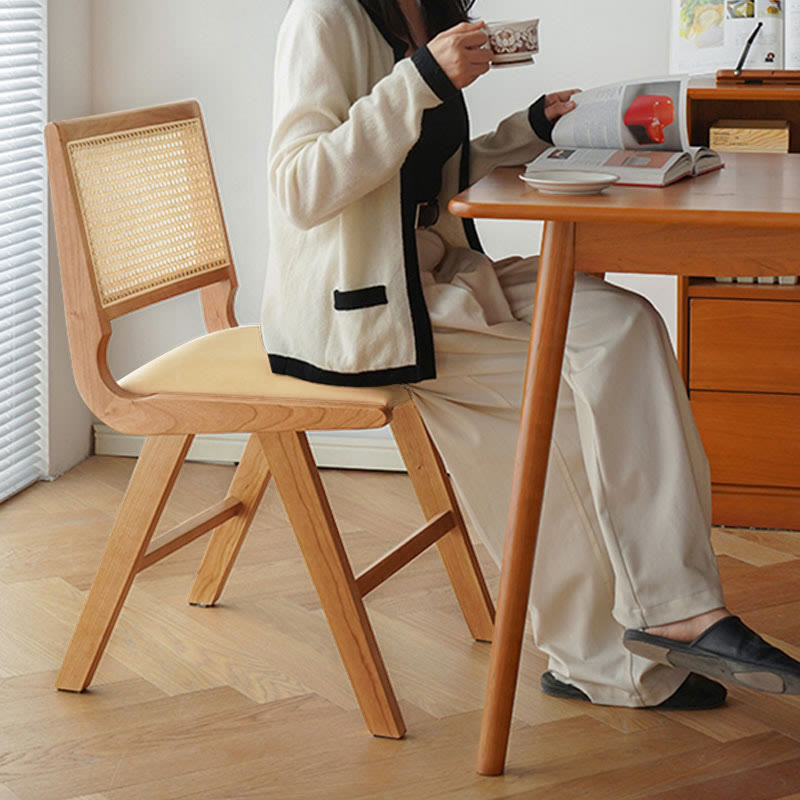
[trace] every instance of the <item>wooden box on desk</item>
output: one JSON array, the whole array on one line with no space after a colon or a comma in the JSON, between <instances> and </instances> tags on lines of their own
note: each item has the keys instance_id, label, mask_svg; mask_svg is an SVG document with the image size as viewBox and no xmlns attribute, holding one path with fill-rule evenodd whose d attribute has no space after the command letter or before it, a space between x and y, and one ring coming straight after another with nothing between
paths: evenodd
<instances>
[{"instance_id":1,"label":"wooden box on desk","mask_svg":"<svg viewBox=\"0 0 800 800\"><path fill-rule=\"evenodd\" d=\"M767 152L788 153L790 144L790 126L786 120L739 120L719 120L711 126L709 134L709 146L719 152Z\"/></svg>"},{"instance_id":2,"label":"wooden box on desk","mask_svg":"<svg viewBox=\"0 0 800 800\"><path fill-rule=\"evenodd\" d=\"M720 525L800 530L800 358L800 286L725 284L701 278L680 278L678 284L678 354L698 425L711 465L714 524ZM694 80L689 88L688 111L692 145L709 145L709 130L716 121L727 118L787 121L795 130L800 123L800 87L745 85L717 87L712 80ZM790 151L798 152L798 140L790 141Z\"/></svg>"}]
</instances>

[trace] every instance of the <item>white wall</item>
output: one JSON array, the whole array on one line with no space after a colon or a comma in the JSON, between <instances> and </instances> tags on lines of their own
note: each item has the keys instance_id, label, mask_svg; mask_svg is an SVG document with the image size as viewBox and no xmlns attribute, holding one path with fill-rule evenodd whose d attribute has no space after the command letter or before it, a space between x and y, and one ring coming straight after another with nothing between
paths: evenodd
<instances>
[{"instance_id":1,"label":"white wall","mask_svg":"<svg viewBox=\"0 0 800 800\"><path fill-rule=\"evenodd\" d=\"M51 47L62 48L52 63L53 80L68 97L79 98L89 51L91 55L91 112L96 113L196 97L203 107L240 285L235 308L241 324L257 322L268 240L266 221L266 151L270 128L272 66L276 33L288 0L51 0ZM528 104L543 92L665 72L668 64L668 4L663 0L615 0L613 7L590 0L532 3L527 0L477 0L473 13L488 19L541 16L542 51L535 66L491 72L470 88L468 95L475 132L488 129L502 116ZM115 322L110 357L112 372L119 376L169 347L203 333L198 298L185 295ZM536 223L481 223L481 231L490 254L497 256L539 252L539 229ZM671 323L674 317L674 279L625 277L624 282L647 292ZM89 48L81 47L87 2L91 13ZM66 43L70 43L72 64L67 61Z\"/></svg>"},{"instance_id":2,"label":"white wall","mask_svg":"<svg viewBox=\"0 0 800 800\"><path fill-rule=\"evenodd\" d=\"M69 356L56 246L51 214L50 219L49 276L49 456L48 475L57 476L89 455L91 444L91 417L75 387ZM91 52L90 39L91 21L89 0L51 0L48 5L48 119L55 120L91 114Z\"/></svg>"}]
</instances>

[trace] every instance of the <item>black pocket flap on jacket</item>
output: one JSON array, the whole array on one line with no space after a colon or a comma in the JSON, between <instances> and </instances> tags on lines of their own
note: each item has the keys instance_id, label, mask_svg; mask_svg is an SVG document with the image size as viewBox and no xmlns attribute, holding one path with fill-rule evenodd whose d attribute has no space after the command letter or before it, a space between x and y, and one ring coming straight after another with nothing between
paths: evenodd
<instances>
[{"instance_id":1,"label":"black pocket flap on jacket","mask_svg":"<svg viewBox=\"0 0 800 800\"><path fill-rule=\"evenodd\" d=\"M385 285L377 285L355 290L345 291L334 290L334 308L337 310L356 310L380 305L384 305L388 303Z\"/></svg>"}]
</instances>

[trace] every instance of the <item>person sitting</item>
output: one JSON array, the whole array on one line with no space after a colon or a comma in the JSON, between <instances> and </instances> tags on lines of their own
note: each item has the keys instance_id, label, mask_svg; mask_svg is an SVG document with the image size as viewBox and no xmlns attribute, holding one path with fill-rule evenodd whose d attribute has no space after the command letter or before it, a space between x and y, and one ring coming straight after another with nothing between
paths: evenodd
<instances>
[{"instance_id":1,"label":"person sitting","mask_svg":"<svg viewBox=\"0 0 800 800\"><path fill-rule=\"evenodd\" d=\"M310 381L358 386L406 383L441 454L479 536L499 563L509 502L538 260L534 257L492 260L483 252L474 224L448 213L448 200L497 166L524 164L549 147L553 124L574 107L573 90L545 94L483 136L471 139L463 89L489 70L492 56L481 21L469 21L470 0L292 0L280 30L275 69L273 132L269 150L270 242L262 315L263 338L273 371ZM535 641L550 661L541 686L547 694L620 706L696 709L720 706L727 692L717 679L775 692L800 692L800 664L765 642L726 609L716 560L710 544L711 508L709 468L664 324L647 300L589 274L576 275L530 603Z\"/></svg>"}]
</instances>

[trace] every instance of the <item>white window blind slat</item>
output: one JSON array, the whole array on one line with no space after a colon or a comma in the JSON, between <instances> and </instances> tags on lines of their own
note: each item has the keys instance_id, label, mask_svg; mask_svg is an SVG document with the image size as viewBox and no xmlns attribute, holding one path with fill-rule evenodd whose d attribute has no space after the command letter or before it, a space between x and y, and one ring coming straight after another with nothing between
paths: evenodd
<instances>
[{"instance_id":1,"label":"white window blind slat","mask_svg":"<svg viewBox=\"0 0 800 800\"><path fill-rule=\"evenodd\" d=\"M18 327L23 331L25 326L30 326L29 330L23 332L18 332L13 343L5 343L5 345L0 347L0 359L4 358L11 353L16 351L20 348L27 348L35 341L39 333L36 324L36 320L31 320Z\"/></svg>"},{"instance_id":2,"label":"white window blind slat","mask_svg":"<svg viewBox=\"0 0 800 800\"><path fill-rule=\"evenodd\" d=\"M39 155L36 148L31 148L13 149L8 152L3 152L1 142L0 144L0 175L7 177L14 175L24 174L25 170L36 170L42 167L45 162Z\"/></svg>"},{"instance_id":3,"label":"white window blind slat","mask_svg":"<svg viewBox=\"0 0 800 800\"><path fill-rule=\"evenodd\" d=\"M16 327L14 337L5 337L0 343L0 352L5 352L6 349L17 347L17 343L35 335L38 330L37 319L35 318L29 320L20 322Z\"/></svg>"},{"instance_id":4,"label":"white window blind slat","mask_svg":"<svg viewBox=\"0 0 800 800\"><path fill-rule=\"evenodd\" d=\"M0 320L0 333L13 334L16 339L16 328L25 321L26 317L32 319L36 319L37 313L30 313L32 309L36 312L37 307L41 305L43 297L36 286L33 293L30 286L26 291L24 287L15 292L16 300L6 301L4 297L0 297L0 314L4 319Z\"/></svg>"},{"instance_id":5,"label":"white window blind slat","mask_svg":"<svg viewBox=\"0 0 800 800\"><path fill-rule=\"evenodd\" d=\"M3 191L20 187L26 186L30 188L36 181L36 177L37 171L33 168L29 173L0 175L0 191Z\"/></svg>"},{"instance_id":6,"label":"white window blind slat","mask_svg":"<svg viewBox=\"0 0 800 800\"><path fill-rule=\"evenodd\" d=\"M35 264L42 256L41 248L33 247L14 256L7 259L0 258L0 275L10 283L13 278L14 273L20 274L25 274L23 271L30 268L29 264ZM0 326L2 326L2 318L0 318ZM5 275L6 271L9 274Z\"/></svg>"},{"instance_id":7,"label":"white window blind slat","mask_svg":"<svg viewBox=\"0 0 800 800\"><path fill-rule=\"evenodd\" d=\"M34 404L26 408L15 406L14 412L18 423L12 435L18 439L23 438L40 429L43 421L40 419Z\"/></svg>"},{"instance_id":8,"label":"white window blind slat","mask_svg":"<svg viewBox=\"0 0 800 800\"><path fill-rule=\"evenodd\" d=\"M23 472L27 475L35 470L34 459L38 448L37 444L38 432L35 432L27 437L27 441L22 440L13 443L14 449L19 460L4 456L0 460L0 475L3 475L2 482L14 481L15 474ZM0 452L5 453L9 452L9 448L5 446L5 442L0 438Z\"/></svg>"},{"instance_id":9,"label":"white window blind slat","mask_svg":"<svg viewBox=\"0 0 800 800\"><path fill-rule=\"evenodd\" d=\"M7 380L0 379L0 415L3 409L12 410L15 414L21 406L17 397L17 391L22 397L28 391L35 389L37 376L41 371L41 359L10 373ZM3 398L9 398L5 403ZM5 371L8 367L2 367Z\"/></svg>"},{"instance_id":10,"label":"white window blind slat","mask_svg":"<svg viewBox=\"0 0 800 800\"><path fill-rule=\"evenodd\" d=\"M36 251L42 254L42 243L36 236L32 236L30 232L20 225L21 229L15 230L3 236L2 245L0 245L4 252L3 262Z\"/></svg>"},{"instance_id":11,"label":"white window blind slat","mask_svg":"<svg viewBox=\"0 0 800 800\"><path fill-rule=\"evenodd\" d=\"M38 135L37 123L35 119L31 119L29 115L16 114L10 115L6 115L0 114L0 136Z\"/></svg>"},{"instance_id":12,"label":"white window blind slat","mask_svg":"<svg viewBox=\"0 0 800 800\"><path fill-rule=\"evenodd\" d=\"M29 391L25 393L27 398L23 401L11 403L0 403L0 419L4 419L11 413L20 415L27 414L31 411L36 411L36 393ZM19 435L19 430L16 428L9 429L8 438Z\"/></svg>"},{"instance_id":13,"label":"white window blind slat","mask_svg":"<svg viewBox=\"0 0 800 800\"><path fill-rule=\"evenodd\" d=\"M24 36L26 41L35 42L37 31L37 25L41 20L34 14L19 13L15 10L10 10L6 8L0 7L0 14L4 16L3 25L3 31L4 35L17 39Z\"/></svg>"},{"instance_id":14,"label":"white window blind slat","mask_svg":"<svg viewBox=\"0 0 800 800\"><path fill-rule=\"evenodd\" d=\"M9 186L0 191L0 210L5 210L18 207L22 204L29 206L35 205L35 196L32 196L29 190L29 184L33 182L29 180L28 184L19 182Z\"/></svg>"},{"instance_id":15,"label":"white window blind slat","mask_svg":"<svg viewBox=\"0 0 800 800\"><path fill-rule=\"evenodd\" d=\"M0 440L0 448L4 453L9 446L14 448L18 453L24 453L29 456L36 452L37 440L41 434L38 424L24 439L21 438L6 442ZM0 476L8 469L9 476L19 469L10 459L0 458Z\"/></svg>"},{"instance_id":16,"label":"white window blind slat","mask_svg":"<svg viewBox=\"0 0 800 800\"><path fill-rule=\"evenodd\" d=\"M36 399L35 386L31 385L30 389L25 394L28 399L24 402L0 402L0 424L8 431L0 441L17 441L25 434L27 429L21 421L22 416L32 411L38 415L38 411ZM43 428L41 421L36 419L36 430ZM0 453L6 452L0 448ZM7 424L13 421L13 425Z\"/></svg>"},{"instance_id":17,"label":"white window blind slat","mask_svg":"<svg viewBox=\"0 0 800 800\"><path fill-rule=\"evenodd\" d=\"M2 293L0 293L0 307L17 302L24 298L20 294L28 295L31 287L38 288L39 284L35 275L25 275L11 282L9 287Z\"/></svg>"},{"instance_id":18,"label":"white window blind slat","mask_svg":"<svg viewBox=\"0 0 800 800\"><path fill-rule=\"evenodd\" d=\"M21 324L16 328L14 340L0 344L0 358L4 357L10 351L21 347L25 347L35 340L38 333L35 319Z\"/></svg>"},{"instance_id":19,"label":"white window blind slat","mask_svg":"<svg viewBox=\"0 0 800 800\"><path fill-rule=\"evenodd\" d=\"M9 169L0 169L0 190L11 189L24 186L26 191L36 192L34 188L38 183L38 176L45 172L46 166L44 162L32 162L25 164L20 161L18 165L19 171L15 172Z\"/></svg>"},{"instance_id":20,"label":"white window blind slat","mask_svg":"<svg viewBox=\"0 0 800 800\"><path fill-rule=\"evenodd\" d=\"M3 308L5 313L0 318L0 332L13 335L13 326L32 309L41 303L41 298L32 292L14 302L9 304L7 308Z\"/></svg>"},{"instance_id":21,"label":"white window blind slat","mask_svg":"<svg viewBox=\"0 0 800 800\"><path fill-rule=\"evenodd\" d=\"M30 269L29 264L37 259L42 257L41 248L33 248L15 257L4 259L0 258L0 272L2 272L4 280L9 281L16 280L30 273Z\"/></svg>"},{"instance_id":22,"label":"white window blind slat","mask_svg":"<svg viewBox=\"0 0 800 800\"><path fill-rule=\"evenodd\" d=\"M37 420L31 421L29 421L23 424L19 425L13 436L9 437L7 441L1 442L5 447L12 443L22 448L26 448L34 444L38 435L40 434L41 423Z\"/></svg>"},{"instance_id":23,"label":"white window blind slat","mask_svg":"<svg viewBox=\"0 0 800 800\"><path fill-rule=\"evenodd\" d=\"M38 204L31 198L26 196L17 199L13 202L0 203L0 216L4 221L0 226L0 236L20 229L38 233L38 223L41 219L38 213ZM35 242L35 238L31 235L30 240Z\"/></svg>"},{"instance_id":24,"label":"white window blind slat","mask_svg":"<svg viewBox=\"0 0 800 800\"><path fill-rule=\"evenodd\" d=\"M41 359L39 355L35 353L27 353L23 356L13 353L4 358L0 358L0 370L4 371L10 371L13 377L13 384L11 379L5 379L0 376L0 396L2 396L8 384L9 390L13 390L19 383L23 379L36 377L41 369Z\"/></svg>"},{"instance_id":25,"label":"white window blind slat","mask_svg":"<svg viewBox=\"0 0 800 800\"><path fill-rule=\"evenodd\" d=\"M36 125L21 125L18 123L3 135L4 147L17 147L20 142L25 142L32 147L38 146L40 134L36 129Z\"/></svg>"},{"instance_id":26,"label":"white window blind slat","mask_svg":"<svg viewBox=\"0 0 800 800\"><path fill-rule=\"evenodd\" d=\"M0 482L9 486L9 489L12 494L25 488L36 481L42 476L32 467L21 468L9 460L3 459L0 463ZM27 447L20 448L18 452L23 459L27 462L36 452L36 445L34 444ZM0 442L0 447L2 447L2 442Z\"/></svg>"},{"instance_id":27,"label":"white window blind slat","mask_svg":"<svg viewBox=\"0 0 800 800\"><path fill-rule=\"evenodd\" d=\"M39 469L34 467L23 467L21 468L12 466L9 470L0 473L0 484L6 487L7 496L11 496L21 491L37 481L41 478L41 473Z\"/></svg>"},{"instance_id":28,"label":"white window blind slat","mask_svg":"<svg viewBox=\"0 0 800 800\"><path fill-rule=\"evenodd\" d=\"M42 249L39 234L39 227L40 215L36 213L38 204L27 197L19 200L13 204L0 202L0 219L4 220L0 225L0 238L9 235L16 235L18 239L17 245L24 245L27 241L30 245L29 250ZM28 232L27 238L19 235Z\"/></svg>"},{"instance_id":29,"label":"white window blind slat","mask_svg":"<svg viewBox=\"0 0 800 800\"><path fill-rule=\"evenodd\" d=\"M41 477L46 470L46 253L46 164L43 139L46 106L45 9L43 0L0 0L0 501Z\"/></svg>"},{"instance_id":30,"label":"white window blind slat","mask_svg":"<svg viewBox=\"0 0 800 800\"><path fill-rule=\"evenodd\" d=\"M13 339L15 327L26 322L36 320L41 318L36 311L36 305L41 306L42 302L41 298L34 298L32 302L23 308L13 310L13 313L8 314L8 322L0 321L0 339ZM2 316L6 316L5 309ZM1 381L3 376L0 376Z\"/></svg>"},{"instance_id":31,"label":"white window blind slat","mask_svg":"<svg viewBox=\"0 0 800 800\"><path fill-rule=\"evenodd\" d=\"M32 456L35 456L37 450L36 437L36 433L29 438L27 443L20 442L16 450L18 455L23 461L30 460ZM6 480L13 479L15 475L22 471L18 465L12 459L4 457L0 461L0 475L4 475ZM29 465L25 470L25 474L31 474L27 471L34 472L33 465ZM7 452L2 440L0 440L0 451Z\"/></svg>"},{"instance_id":32,"label":"white window blind slat","mask_svg":"<svg viewBox=\"0 0 800 800\"><path fill-rule=\"evenodd\" d=\"M0 416L8 412L13 408L23 408L27 409L31 403L35 403L37 399L39 388L35 382L28 381L28 388L23 388L17 387L13 401L0 399ZM5 435L11 435L8 430Z\"/></svg>"},{"instance_id":33,"label":"white window blind slat","mask_svg":"<svg viewBox=\"0 0 800 800\"><path fill-rule=\"evenodd\" d=\"M13 203L6 203L0 202L0 219L4 220L0 224L0 237L28 232L27 240L23 237L17 242L18 246L24 245L26 241L30 244L29 251L42 248L39 240L39 226L40 216L37 212L38 204L26 197L18 200Z\"/></svg>"},{"instance_id":34,"label":"white window blind slat","mask_svg":"<svg viewBox=\"0 0 800 800\"><path fill-rule=\"evenodd\" d=\"M35 31L13 30L4 25L0 33L1 41L9 46L28 51L36 48L37 38Z\"/></svg>"},{"instance_id":35,"label":"white window blind slat","mask_svg":"<svg viewBox=\"0 0 800 800\"><path fill-rule=\"evenodd\" d=\"M19 403L26 402L37 387L37 376L35 370L28 368L19 369L19 374L12 374L10 370L8 375L0 376L0 413L11 408L17 407Z\"/></svg>"},{"instance_id":36,"label":"white window blind slat","mask_svg":"<svg viewBox=\"0 0 800 800\"><path fill-rule=\"evenodd\" d=\"M33 125L24 127L14 126L14 132L3 136L3 148L13 149L19 147L27 146L31 148L37 148L39 143L39 133Z\"/></svg>"},{"instance_id":37,"label":"white window blind slat","mask_svg":"<svg viewBox=\"0 0 800 800\"><path fill-rule=\"evenodd\" d=\"M36 70L38 76L38 65L35 54L29 52L29 49L24 49L16 52L10 48L6 51L0 53L0 68L4 68L8 66L20 66L18 67L33 66Z\"/></svg>"},{"instance_id":38,"label":"white window blind slat","mask_svg":"<svg viewBox=\"0 0 800 800\"><path fill-rule=\"evenodd\" d=\"M35 455L37 448L37 438L39 438L39 431L33 433L24 441L9 443L13 445L18 453L25 459L30 459L31 456ZM6 474L9 477L13 476L20 471L18 466L10 459L2 458L0 461L0 475ZM5 453L7 443L0 440L0 448Z\"/></svg>"},{"instance_id":39,"label":"white window blind slat","mask_svg":"<svg viewBox=\"0 0 800 800\"><path fill-rule=\"evenodd\" d=\"M43 253L41 246L36 242L23 242L15 247L13 253L9 253L8 257L0 259L0 275L5 286L11 286L13 282L18 281L30 274L31 266L36 264L41 260ZM24 247L25 243L29 246Z\"/></svg>"},{"instance_id":40,"label":"white window blind slat","mask_svg":"<svg viewBox=\"0 0 800 800\"><path fill-rule=\"evenodd\" d=\"M26 442L42 427L34 404L29 403L24 407L16 405L10 407L10 411L6 413L0 413L0 421L13 414L16 424L3 441L11 441Z\"/></svg>"}]
</instances>

